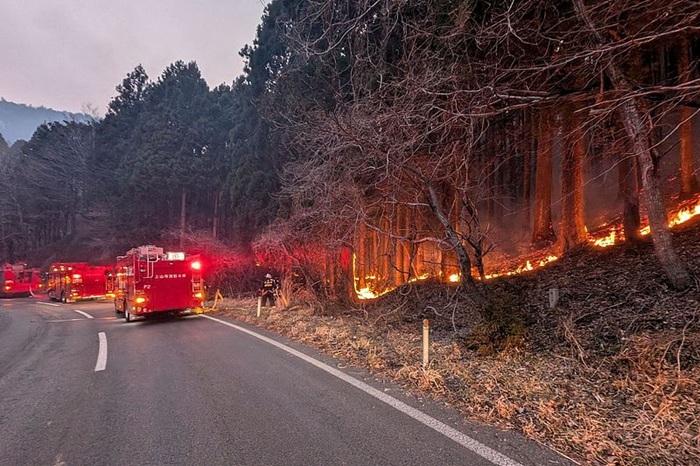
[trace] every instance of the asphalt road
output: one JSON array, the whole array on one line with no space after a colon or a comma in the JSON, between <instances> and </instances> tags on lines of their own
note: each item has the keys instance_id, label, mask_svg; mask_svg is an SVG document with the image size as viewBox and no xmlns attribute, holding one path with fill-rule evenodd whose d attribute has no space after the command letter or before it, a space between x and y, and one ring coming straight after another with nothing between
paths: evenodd
<instances>
[{"instance_id":1,"label":"asphalt road","mask_svg":"<svg viewBox=\"0 0 700 466\"><path fill-rule=\"evenodd\" d=\"M128 323L115 317L111 303L87 302L58 305L39 298L0 300L0 465L367 465L564 465L570 462L516 435L463 422L457 414L434 403L407 396L396 387L381 382L356 369L343 368L338 362L258 329L218 317L194 316L150 320Z\"/></svg>"}]
</instances>

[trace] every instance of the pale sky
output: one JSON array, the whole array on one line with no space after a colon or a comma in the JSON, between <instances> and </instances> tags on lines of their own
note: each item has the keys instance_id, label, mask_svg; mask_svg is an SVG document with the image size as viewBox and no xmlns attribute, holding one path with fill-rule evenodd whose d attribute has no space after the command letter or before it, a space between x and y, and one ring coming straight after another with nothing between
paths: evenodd
<instances>
[{"instance_id":1,"label":"pale sky","mask_svg":"<svg viewBox=\"0 0 700 466\"><path fill-rule=\"evenodd\" d=\"M103 117L109 102L116 94L115 88L138 64L142 64L151 80L155 81L168 65L178 60L186 62L196 61L203 77L211 88L223 83L230 84L242 73L243 62L238 53L245 44L252 44L266 4L270 0L0 0L0 97L12 102L51 108L61 111L82 112L89 103Z\"/></svg>"}]
</instances>

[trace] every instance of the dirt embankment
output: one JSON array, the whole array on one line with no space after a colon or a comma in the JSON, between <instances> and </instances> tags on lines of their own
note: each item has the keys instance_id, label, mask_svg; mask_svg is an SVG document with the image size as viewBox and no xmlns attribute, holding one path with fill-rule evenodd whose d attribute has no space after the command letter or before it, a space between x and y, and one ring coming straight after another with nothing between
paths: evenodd
<instances>
[{"instance_id":1,"label":"dirt embankment","mask_svg":"<svg viewBox=\"0 0 700 466\"><path fill-rule=\"evenodd\" d=\"M700 223L676 230L674 240L680 255L697 281L692 289L679 292L669 287L648 243L637 247L620 246L600 251L583 251L528 274L489 282L484 290L500 299L507 314L516 315L515 336L504 351L488 351L488 342L479 338L485 327L467 303L442 286L428 284L402 289L377 303L317 316L306 306L267 310L257 319L255 300L227 300L218 312L264 327L402 383L407 389L427 393L458 408L467 417L518 431L584 464L617 465L688 465L700 463L700 240ZM431 320L431 363L426 370L421 365L421 330L424 317ZM556 307L550 309L548 291L557 287L561 297Z\"/></svg>"}]
</instances>

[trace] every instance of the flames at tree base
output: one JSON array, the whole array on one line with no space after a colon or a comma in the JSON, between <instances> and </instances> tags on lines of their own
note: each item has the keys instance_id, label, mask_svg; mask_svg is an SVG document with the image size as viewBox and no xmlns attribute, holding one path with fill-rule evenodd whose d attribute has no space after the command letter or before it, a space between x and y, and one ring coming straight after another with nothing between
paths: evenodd
<instances>
[{"instance_id":1,"label":"flames at tree base","mask_svg":"<svg viewBox=\"0 0 700 466\"><path fill-rule=\"evenodd\" d=\"M487 280L502 277L514 276L541 268L559 259L559 257L547 251L539 251L529 256L518 259L516 264L509 264L501 270L487 273L484 278ZM600 226L588 235L588 241L591 246L598 248L605 248L620 244L625 241L624 228L620 223L608 223ZM368 286L359 287L360 279L357 273L356 258L353 254L353 273L356 295L358 299L363 300L375 299L394 290L397 286L385 287L379 291L373 285L382 282L376 275L366 276L364 281ZM700 215L700 194L691 199L680 203L670 213L668 217L668 227L672 228L687 222L693 218ZM435 279L448 283L457 283L461 282L461 276L455 273L445 275L440 274L425 274L409 279L407 283L415 282L430 279ZM639 231L639 236L646 236L650 234L651 230L648 222L644 222ZM471 274L475 279L479 278L478 270L474 269Z\"/></svg>"}]
</instances>

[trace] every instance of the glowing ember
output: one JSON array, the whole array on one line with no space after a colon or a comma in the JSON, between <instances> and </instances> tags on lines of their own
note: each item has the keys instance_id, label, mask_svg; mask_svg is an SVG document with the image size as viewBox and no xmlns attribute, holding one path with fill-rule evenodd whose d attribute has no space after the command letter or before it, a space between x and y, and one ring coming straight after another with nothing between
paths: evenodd
<instances>
[{"instance_id":1,"label":"glowing ember","mask_svg":"<svg viewBox=\"0 0 700 466\"><path fill-rule=\"evenodd\" d=\"M589 237L589 241L595 246L604 248L611 246L615 244L617 239L622 237L618 228L613 228L608 231L607 235L599 238Z\"/></svg>"},{"instance_id":2,"label":"glowing ember","mask_svg":"<svg viewBox=\"0 0 700 466\"><path fill-rule=\"evenodd\" d=\"M453 274L449 276L448 279L450 282L455 283L459 282L461 279L460 275L458 274Z\"/></svg>"},{"instance_id":3,"label":"glowing ember","mask_svg":"<svg viewBox=\"0 0 700 466\"><path fill-rule=\"evenodd\" d=\"M515 269L510 271L494 273L485 275L486 280L500 277L517 275L534 270L535 268L539 268L544 266L558 259L558 257L551 254L539 260L535 258L526 260L525 264L519 266ZM533 267L533 261L535 265Z\"/></svg>"}]
</instances>

